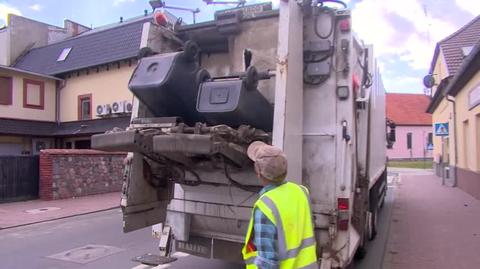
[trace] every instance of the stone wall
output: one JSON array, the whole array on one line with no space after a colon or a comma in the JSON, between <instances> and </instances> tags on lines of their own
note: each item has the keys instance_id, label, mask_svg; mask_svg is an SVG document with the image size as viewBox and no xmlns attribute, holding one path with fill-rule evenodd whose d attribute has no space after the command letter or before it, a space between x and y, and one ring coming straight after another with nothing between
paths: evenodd
<instances>
[{"instance_id":1,"label":"stone wall","mask_svg":"<svg viewBox=\"0 0 480 269\"><path fill-rule=\"evenodd\" d=\"M41 199L48 200L62 199L97 194L120 191L122 186L123 164L123 160L126 155L125 153L113 153L91 150L87 150L47 149L40 152L40 175L39 194Z\"/></svg>"}]
</instances>

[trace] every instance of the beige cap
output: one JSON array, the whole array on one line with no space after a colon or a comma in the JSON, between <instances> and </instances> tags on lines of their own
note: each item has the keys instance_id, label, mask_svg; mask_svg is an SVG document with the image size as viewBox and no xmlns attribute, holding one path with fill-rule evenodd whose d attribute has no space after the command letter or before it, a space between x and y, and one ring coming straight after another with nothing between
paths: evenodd
<instances>
[{"instance_id":1,"label":"beige cap","mask_svg":"<svg viewBox=\"0 0 480 269\"><path fill-rule=\"evenodd\" d=\"M253 161L254 161L260 174L265 178L273 182L279 182L283 181L287 173L287 159L285 154L279 148L272 146L260 141L255 141L249 145L247 152L248 157Z\"/></svg>"}]
</instances>

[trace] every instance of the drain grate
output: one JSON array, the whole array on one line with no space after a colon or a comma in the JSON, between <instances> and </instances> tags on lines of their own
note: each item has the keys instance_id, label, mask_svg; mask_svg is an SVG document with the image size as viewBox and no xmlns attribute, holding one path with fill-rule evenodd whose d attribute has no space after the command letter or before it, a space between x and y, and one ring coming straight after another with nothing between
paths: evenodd
<instances>
[{"instance_id":1,"label":"drain grate","mask_svg":"<svg viewBox=\"0 0 480 269\"><path fill-rule=\"evenodd\" d=\"M43 208L39 208L35 209L25 210L26 213L31 214L38 214L52 211L59 210L62 208L54 207L45 207Z\"/></svg>"},{"instance_id":2,"label":"drain grate","mask_svg":"<svg viewBox=\"0 0 480 269\"><path fill-rule=\"evenodd\" d=\"M124 251L124 249L119 248L111 246L103 245L88 245L73 249L52 255L47 257L49 258L66 261L78 263L82 264L86 264L96 260L119 252Z\"/></svg>"}]
</instances>

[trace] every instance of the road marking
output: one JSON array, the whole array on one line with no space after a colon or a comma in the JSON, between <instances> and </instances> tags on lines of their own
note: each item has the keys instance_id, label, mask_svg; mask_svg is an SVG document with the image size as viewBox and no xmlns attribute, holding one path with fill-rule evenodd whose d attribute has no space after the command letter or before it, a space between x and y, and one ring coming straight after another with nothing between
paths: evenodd
<instances>
[{"instance_id":1,"label":"road marking","mask_svg":"<svg viewBox=\"0 0 480 269\"><path fill-rule=\"evenodd\" d=\"M172 265L168 264L162 264L164 265L159 265L159 266L152 268L155 269L161 269L168 268Z\"/></svg>"},{"instance_id":2,"label":"road marking","mask_svg":"<svg viewBox=\"0 0 480 269\"><path fill-rule=\"evenodd\" d=\"M130 269L149 269L153 267L150 266L141 264L137 266Z\"/></svg>"},{"instance_id":3,"label":"road marking","mask_svg":"<svg viewBox=\"0 0 480 269\"><path fill-rule=\"evenodd\" d=\"M175 257L179 257L178 258L190 256L190 254L183 252L176 252L171 256Z\"/></svg>"},{"instance_id":4,"label":"road marking","mask_svg":"<svg viewBox=\"0 0 480 269\"><path fill-rule=\"evenodd\" d=\"M133 268L130 269L163 269L168 268L172 265L168 264L159 265L155 267L154 267L147 265L142 264L137 266Z\"/></svg>"}]
</instances>

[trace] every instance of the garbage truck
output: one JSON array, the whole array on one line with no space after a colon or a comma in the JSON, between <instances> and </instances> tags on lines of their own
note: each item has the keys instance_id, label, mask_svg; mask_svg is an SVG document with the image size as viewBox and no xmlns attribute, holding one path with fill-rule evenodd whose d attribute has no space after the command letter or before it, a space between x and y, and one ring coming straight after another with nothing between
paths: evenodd
<instances>
[{"instance_id":1,"label":"garbage truck","mask_svg":"<svg viewBox=\"0 0 480 269\"><path fill-rule=\"evenodd\" d=\"M365 244L376 236L378 214L386 194L386 145L394 142L394 128L389 133L385 113L385 92L372 46L365 45L353 32L354 24L350 10L340 1L281 1L275 10L270 2L217 11L212 21L191 24L177 23L168 24L144 23L138 64L133 72L128 86L134 96L133 109L130 126L125 130L117 129L92 137L92 147L98 150L127 152L121 200L124 233L154 225L159 232L161 256L157 263L166 262L172 252L180 251L203 257L243 263L241 250L254 203L261 187L246 153L248 145L254 141L261 141L282 148L288 159L288 180L306 186L309 191L320 268L346 268L355 256L365 255Z\"/></svg>"}]
</instances>

